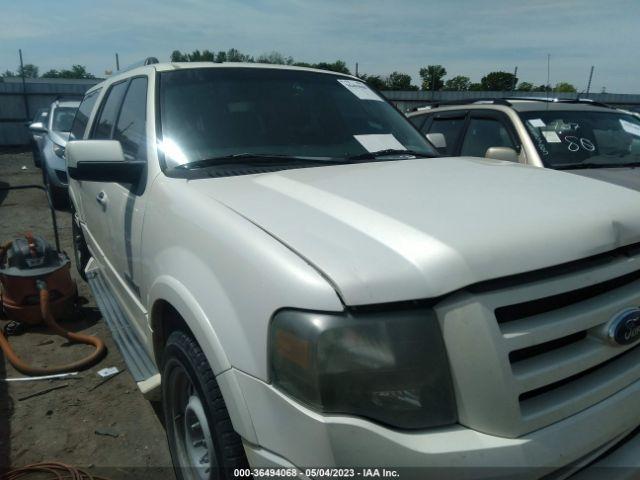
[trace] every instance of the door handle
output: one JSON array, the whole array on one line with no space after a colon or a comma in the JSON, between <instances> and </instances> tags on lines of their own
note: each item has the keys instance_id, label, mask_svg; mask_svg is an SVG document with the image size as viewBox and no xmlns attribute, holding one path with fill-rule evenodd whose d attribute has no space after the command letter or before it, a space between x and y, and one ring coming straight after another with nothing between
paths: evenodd
<instances>
[{"instance_id":1,"label":"door handle","mask_svg":"<svg viewBox=\"0 0 640 480\"><path fill-rule=\"evenodd\" d=\"M108 197L104 191L101 191L96 197L96 201L104 207L106 208L107 204Z\"/></svg>"}]
</instances>

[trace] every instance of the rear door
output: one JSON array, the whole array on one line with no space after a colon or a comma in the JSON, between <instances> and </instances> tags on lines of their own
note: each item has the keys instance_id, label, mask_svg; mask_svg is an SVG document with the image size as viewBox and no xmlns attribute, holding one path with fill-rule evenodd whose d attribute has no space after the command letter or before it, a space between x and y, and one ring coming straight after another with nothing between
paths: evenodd
<instances>
[{"instance_id":1,"label":"rear door","mask_svg":"<svg viewBox=\"0 0 640 480\"><path fill-rule=\"evenodd\" d=\"M506 147L513 148L516 152L520 153L521 149L521 144L511 122L506 114L495 110L483 109L471 110L470 118L462 140L459 155L464 156L485 157L486 151L492 147Z\"/></svg>"},{"instance_id":2,"label":"rear door","mask_svg":"<svg viewBox=\"0 0 640 480\"><path fill-rule=\"evenodd\" d=\"M84 225L85 237L93 255L100 264L104 266L108 264L111 236L109 231L108 212L108 199L104 190L105 182L78 181L77 186L83 209L82 216L86 224ZM89 139L110 139L115 125L122 100L129 81L123 81L112 85L104 95L88 136Z\"/></svg>"},{"instance_id":3,"label":"rear door","mask_svg":"<svg viewBox=\"0 0 640 480\"><path fill-rule=\"evenodd\" d=\"M432 134L438 134L444 137L445 145L436 145L439 154L445 156L458 156L459 142L465 127L467 119L467 110L450 111L438 112L431 114L422 127L422 131L425 135Z\"/></svg>"}]
</instances>

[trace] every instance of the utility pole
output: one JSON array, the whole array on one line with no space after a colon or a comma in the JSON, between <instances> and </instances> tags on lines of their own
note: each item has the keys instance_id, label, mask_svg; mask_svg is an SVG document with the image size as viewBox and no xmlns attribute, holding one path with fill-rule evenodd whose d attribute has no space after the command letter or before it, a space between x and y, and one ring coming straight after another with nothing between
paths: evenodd
<instances>
[{"instance_id":1,"label":"utility pole","mask_svg":"<svg viewBox=\"0 0 640 480\"><path fill-rule=\"evenodd\" d=\"M586 95L588 96L590 91L594 70L594 66L591 66L588 82L586 91Z\"/></svg>"},{"instance_id":2,"label":"utility pole","mask_svg":"<svg viewBox=\"0 0 640 480\"><path fill-rule=\"evenodd\" d=\"M549 98L549 92L551 88L550 83L550 59L551 55L549 53L547 56L547 82L545 90L546 90L546 95L547 101Z\"/></svg>"},{"instance_id":3,"label":"utility pole","mask_svg":"<svg viewBox=\"0 0 640 480\"><path fill-rule=\"evenodd\" d=\"M511 90L514 91L516 88L517 80L518 66L515 66L513 77L513 81Z\"/></svg>"},{"instance_id":4,"label":"utility pole","mask_svg":"<svg viewBox=\"0 0 640 480\"><path fill-rule=\"evenodd\" d=\"M120 71L119 58L118 53L115 53L116 65L116 71Z\"/></svg>"},{"instance_id":5,"label":"utility pole","mask_svg":"<svg viewBox=\"0 0 640 480\"><path fill-rule=\"evenodd\" d=\"M355 76L358 77L359 77L358 64L358 62L356 62L355 65Z\"/></svg>"},{"instance_id":6,"label":"utility pole","mask_svg":"<svg viewBox=\"0 0 640 480\"><path fill-rule=\"evenodd\" d=\"M24 105L26 117L25 121L26 120L30 120L31 118L29 110L28 99L26 89L26 84L24 68L22 52L19 48L20 71L21 76L22 80L22 85Z\"/></svg>"}]
</instances>

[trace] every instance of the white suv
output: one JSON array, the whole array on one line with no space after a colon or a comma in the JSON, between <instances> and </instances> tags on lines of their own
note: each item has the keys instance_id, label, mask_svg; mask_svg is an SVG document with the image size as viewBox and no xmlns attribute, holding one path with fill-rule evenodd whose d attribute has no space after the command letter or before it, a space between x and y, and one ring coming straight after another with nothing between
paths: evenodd
<instances>
[{"instance_id":1,"label":"white suv","mask_svg":"<svg viewBox=\"0 0 640 480\"><path fill-rule=\"evenodd\" d=\"M637 465L640 458L640 331L640 193L585 178L496 160L435 158L427 141L400 113L356 77L302 68L239 64L151 64L122 73L91 89L80 107L67 149L77 261L141 390L150 396L161 387L170 450L180 479L253 476L355 477L377 473L361 467L387 467L378 475L476 477L589 474L595 465ZM620 477L632 470L611 470Z\"/></svg>"}]
</instances>

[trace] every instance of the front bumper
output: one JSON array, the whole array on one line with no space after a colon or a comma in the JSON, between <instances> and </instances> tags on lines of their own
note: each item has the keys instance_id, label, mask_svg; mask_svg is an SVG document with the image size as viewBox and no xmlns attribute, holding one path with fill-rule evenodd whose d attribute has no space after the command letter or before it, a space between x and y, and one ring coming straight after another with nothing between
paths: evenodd
<instances>
[{"instance_id":1,"label":"front bumper","mask_svg":"<svg viewBox=\"0 0 640 480\"><path fill-rule=\"evenodd\" d=\"M232 370L240 387L254 427L258 444L244 443L252 467L275 466L286 468L294 465L304 473L309 467L395 468L400 478L537 478L564 478L576 474L579 479L589 479L604 467L608 470L607 478L626 478L640 473L640 436L635 429L640 423L640 382L635 383L604 401L563 421L516 439L491 436L458 425L426 432L395 431L359 418L336 415L321 415L295 402L264 382L236 370Z\"/></svg>"}]
</instances>

